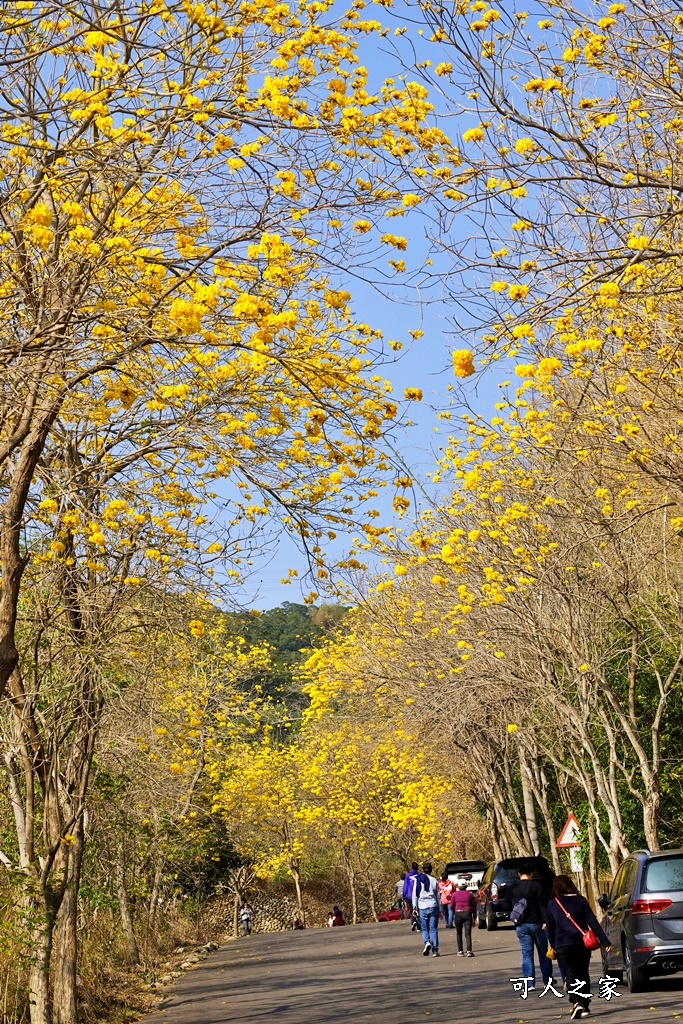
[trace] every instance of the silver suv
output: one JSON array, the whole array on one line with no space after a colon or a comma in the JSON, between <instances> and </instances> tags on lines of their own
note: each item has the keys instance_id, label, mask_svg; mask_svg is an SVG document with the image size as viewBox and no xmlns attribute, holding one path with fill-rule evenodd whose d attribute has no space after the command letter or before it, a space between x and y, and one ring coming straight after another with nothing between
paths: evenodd
<instances>
[{"instance_id":1,"label":"silver suv","mask_svg":"<svg viewBox=\"0 0 683 1024\"><path fill-rule=\"evenodd\" d=\"M623 862L616 875L609 895L602 894L597 902L605 913L601 923L610 940L612 951L603 954L603 972L626 981L631 992L644 991L653 976L667 976L683 969L683 849L657 852L635 851Z\"/></svg>"}]
</instances>

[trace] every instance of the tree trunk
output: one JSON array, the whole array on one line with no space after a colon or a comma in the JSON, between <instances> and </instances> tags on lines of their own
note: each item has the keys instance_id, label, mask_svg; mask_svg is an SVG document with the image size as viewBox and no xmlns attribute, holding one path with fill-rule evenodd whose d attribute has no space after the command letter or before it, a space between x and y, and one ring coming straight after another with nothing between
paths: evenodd
<instances>
[{"instance_id":1,"label":"tree trunk","mask_svg":"<svg viewBox=\"0 0 683 1024\"><path fill-rule=\"evenodd\" d=\"M239 925L240 900L240 896L237 891L234 898L233 915L233 933L235 938L239 937L240 932Z\"/></svg>"},{"instance_id":2,"label":"tree trunk","mask_svg":"<svg viewBox=\"0 0 683 1024\"><path fill-rule=\"evenodd\" d=\"M488 823L493 847L494 857L497 860L504 859L499 837L499 832L496 815L492 808L488 806L486 808L486 816Z\"/></svg>"},{"instance_id":3,"label":"tree trunk","mask_svg":"<svg viewBox=\"0 0 683 1024\"><path fill-rule=\"evenodd\" d=\"M512 802L516 820L521 822L524 827L521 832L517 827L510 814L502 795L498 790L494 789L491 795L492 802L498 817L499 829L503 844L507 849L505 853L506 857L517 856L530 853L530 842L527 830L512 790L512 778L500 779L500 789L505 791L507 798ZM509 777L509 767L507 773Z\"/></svg>"},{"instance_id":4,"label":"tree trunk","mask_svg":"<svg viewBox=\"0 0 683 1024\"><path fill-rule=\"evenodd\" d=\"M540 854L540 849L536 811L529 768L520 746L520 755L519 759L524 811L524 815L532 853L537 856Z\"/></svg>"},{"instance_id":5,"label":"tree trunk","mask_svg":"<svg viewBox=\"0 0 683 1024\"><path fill-rule=\"evenodd\" d=\"M84 842L82 825L80 823L76 830L75 843L70 847L66 870L66 885L57 917L53 957L53 1016L55 1024L78 1024L77 991L78 919L78 895L79 891Z\"/></svg>"},{"instance_id":6,"label":"tree trunk","mask_svg":"<svg viewBox=\"0 0 683 1024\"><path fill-rule=\"evenodd\" d=\"M134 967L140 964L139 950L135 934L133 917L125 881L125 870L121 852L115 861L115 876L122 928L125 937L129 964Z\"/></svg>"},{"instance_id":7,"label":"tree trunk","mask_svg":"<svg viewBox=\"0 0 683 1024\"><path fill-rule=\"evenodd\" d=\"M148 916L149 928L153 927L158 909L159 897L160 890L163 877L163 871L164 861L160 858L155 865L154 877L149 904L149 912Z\"/></svg>"},{"instance_id":8,"label":"tree trunk","mask_svg":"<svg viewBox=\"0 0 683 1024\"><path fill-rule=\"evenodd\" d=\"M54 923L53 917L42 908L35 908L34 913L39 914L43 911L44 917L42 922L34 928L32 935L32 952L29 979L30 1024L52 1024L52 1010L50 992L50 962L52 947L52 935Z\"/></svg>"},{"instance_id":9,"label":"tree trunk","mask_svg":"<svg viewBox=\"0 0 683 1024\"><path fill-rule=\"evenodd\" d=\"M494 803L493 811L494 819L496 823L498 840L498 844L500 849L501 858L508 858L512 856L510 844L507 833L505 828L506 820L504 816L504 812Z\"/></svg>"},{"instance_id":10,"label":"tree trunk","mask_svg":"<svg viewBox=\"0 0 683 1024\"><path fill-rule=\"evenodd\" d=\"M2 452L3 471L7 472L7 457L14 452L14 468L4 479L5 501L0 508L0 575L2 582L0 589L0 698L4 697L10 677L17 668L19 657L15 642L16 619L23 574L29 559L22 548L24 541L24 513L33 477L50 429L58 415L66 392L56 388L53 400L46 402L43 413L30 416L23 435Z\"/></svg>"},{"instance_id":11,"label":"tree trunk","mask_svg":"<svg viewBox=\"0 0 683 1024\"><path fill-rule=\"evenodd\" d=\"M349 863L347 869L352 907L352 924L358 924L358 904L356 886L356 875Z\"/></svg>"},{"instance_id":12,"label":"tree trunk","mask_svg":"<svg viewBox=\"0 0 683 1024\"><path fill-rule=\"evenodd\" d=\"M618 798L614 798L609 776L604 770L590 735L586 732L583 738L583 748L590 758L592 771L588 773L580 770L577 775L591 804L591 808L597 825L599 818L593 794L593 785L598 800L608 819L610 832L609 843L605 843L600 832L595 831L605 847L613 873L615 874L622 859L629 853L624 834Z\"/></svg>"},{"instance_id":13,"label":"tree trunk","mask_svg":"<svg viewBox=\"0 0 683 1024\"><path fill-rule=\"evenodd\" d=\"M500 780L502 794L505 801L505 809L503 819L503 825L511 839L513 831L520 837L516 842L516 856L533 855L533 846L528 827L526 817L519 805L516 794L511 761L507 749L503 754L502 766L503 770ZM521 770L523 795L524 797L524 782ZM515 821L514 825L512 818L513 814ZM519 823L519 829L515 826Z\"/></svg>"},{"instance_id":14,"label":"tree trunk","mask_svg":"<svg viewBox=\"0 0 683 1024\"><path fill-rule=\"evenodd\" d=\"M367 883L368 893L369 902L371 911L374 921L378 922L378 916L376 906L375 894L371 879L368 877Z\"/></svg>"},{"instance_id":15,"label":"tree trunk","mask_svg":"<svg viewBox=\"0 0 683 1024\"><path fill-rule=\"evenodd\" d=\"M533 768L530 778L533 795L541 811L546 828L553 870L555 874L561 874L561 868L559 854L556 844L556 833L547 799L548 787L548 782L546 774L543 768L539 766L539 760L537 756L532 760Z\"/></svg>"},{"instance_id":16,"label":"tree trunk","mask_svg":"<svg viewBox=\"0 0 683 1024\"><path fill-rule=\"evenodd\" d=\"M300 876L298 868L291 867L290 870L294 880L297 900L297 907L301 915L302 922L305 923L305 912L302 899Z\"/></svg>"},{"instance_id":17,"label":"tree trunk","mask_svg":"<svg viewBox=\"0 0 683 1024\"><path fill-rule=\"evenodd\" d=\"M76 993L77 955L77 893L70 885L66 891L60 908L55 935L53 958L53 979L54 983L53 1004L53 1016L54 1024L77 1024L78 1019Z\"/></svg>"},{"instance_id":18,"label":"tree trunk","mask_svg":"<svg viewBox=\"0 0 683 1024\"><path fill-rule=\"evenodd\" d=\"M659 817L660 795L657 779L657 785L652 785L646 792L643 810L643 821L646 846L652 853L660 850L658 830Z\"/></svg>"},{"instance_id":19,"label":"tree trunk","mask_svg":"<svg viewBox=\"0 0 683 1024\"><path fill-rule=\"evenodd\" d=\"M590 820L587 825L587 830L589 846L589 876L593 899L594 909L597 905L597 900L600 894L599 890L599 886L596 851L596 840L595 831Z\"/></svg>"}]
</instances>

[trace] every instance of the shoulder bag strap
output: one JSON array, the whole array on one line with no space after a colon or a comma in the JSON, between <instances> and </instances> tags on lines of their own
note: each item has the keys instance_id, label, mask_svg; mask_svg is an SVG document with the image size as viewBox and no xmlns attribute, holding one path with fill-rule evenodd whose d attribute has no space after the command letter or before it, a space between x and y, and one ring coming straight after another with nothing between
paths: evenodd
<instances>
[{"instance_id":1,"label":"shoulder bag strap","mask_svg":"<svg viewBox=\"0 0 683 1024\"><path fill-rule=\"evenodd\" d=\"M555 902L558 904L565 915L571 922L581 933L583 935L585 935L584 929L579 925L577 923L561 903L559 899L555 896Z\"/></svg>"}]
</instances>

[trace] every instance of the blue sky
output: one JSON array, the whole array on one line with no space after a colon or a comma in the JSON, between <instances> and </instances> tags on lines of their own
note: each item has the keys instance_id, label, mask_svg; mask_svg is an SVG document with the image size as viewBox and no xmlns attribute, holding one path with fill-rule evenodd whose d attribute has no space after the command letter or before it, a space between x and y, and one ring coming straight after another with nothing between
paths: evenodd
<instances>
[{"instance_id":1,"label":"blue sky","mask_svg":"<svg viewBox=\"0 0 683 1024\"><path fill-rule=\"evenodd\" d=\"M414 425L401 431L397 439L402 458L411 468L415 480L428 485L427 473L433 472L439 449L446 437L458 430L458 417L464 410L460 397L476 412L489 417L500 395L498 384L506 369L500 364L482 377L472 378L475 384L460 386L460 394L447 388L459 384L452 375L451 354L453 348L471 347L476 351L478 325L469 320L464 305L456 308L434 290L425 296L404 287L388 298L368 283L353 278L345 284L353 295L353 308L359 319L382 331L384 338L401 340L406 346L397 360L384 368L385 376L393 383L395 395L402 396L405 387L420 387L424 394L423 402L412 404L411 413ZM243 591L243 599L248 607L269 608L286 601L300 601L311 589L310 582L282 585L280 581L291 567L305 573L305 559L293 540L283 530L273 551L256 563ZM370 86L376 86L388 76L399 78L401 68L389 52L395 41L392 35L381 45L375 36L359 43L360 57L370 73ZM419 263L427 254L426 221L418 215L401 223L401 232L409 239L407 262ZM467 114L453 120L452 112L459 97L451 96L451 120L442 127L452 136L474 123ZM389 17L383 8L372 7L365 11L365 16L383 20L393 28L401 22L401 11L396 5ZM409 33L421 59L436 56L412 26ZM391 508L391 488L377 503L386 523L394 520ZM455 399L450 423L437 419L437 411L449 408ZM425 335L413 343L407 331L418 327ZM452 319L457 320L465 335L454 336ZM473 228L464 217L461 231L467 235ZM398 40L408 55L408 36ZM434 101L439 114L438 101L437 96Z\"/></svg>"},{"instance_id":2,"label":"blue sky","mask_svg":"<svg viewBox=\"0 0 683 1024\"><path fill-rule=\"evenodd\" d=\"M398 338L410 343L407 330L420 326L425 335L405 348L398 361L386 368L386 376L392 383L396 394L401 396L406 387L420 387L424 396L422 403L412 403L411 412L414 425L397 432L398 448L404 460L411 468L414 479L434 490L426 476L434 470L440 447L449 434L457 433L459 416L466 410L460 399L467 402L472 410L486 417L492 416L494 403L500 399L499 381L503 379L504 367L500 363L480 377L471 379L476 383L461 385L460 395L448 390L449 385L457 385L451 366L451 350L464 345L462 338L454 342L449 317L455 312L445 302L437 301L423 308L421 316L412 303L400 303L382 296L370 285L361 286L357 283L353 287L354 307L360 319L383 331L384 338ZM244 590L248 606L263 609L272 607L286 601L300 601L311 589L310 583L284 585L279 582L291 567L305 573L306 561L294 542L283 530L274 551L268 558L256 563ZM377 503L386 523L396 520L391 508L392 489L388 488ZM437 411L452 408L451 422L437 419ZM472 324L472 347L476 347L477 327Z\"/></svg>"}]
</instances>

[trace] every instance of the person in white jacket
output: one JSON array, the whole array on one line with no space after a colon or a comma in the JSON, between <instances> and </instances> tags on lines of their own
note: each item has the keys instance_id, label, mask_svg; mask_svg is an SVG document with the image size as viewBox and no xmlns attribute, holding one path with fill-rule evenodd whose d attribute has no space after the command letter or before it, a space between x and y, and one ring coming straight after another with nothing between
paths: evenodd
<instances>
[{"instance_id":1,"label":"person in white jacket","mask_svg":"<svg viewBox=\"0 0 683 1024\"><path fill-rule=\"evenodd\" d=\"M423 955L428 957L431 951L433 956L439 956L438 941L438 924L441 911L441 905L438 879L432 875L432 864L427 862L423 864L423 870L416 876L412 900L413 908L418 911L421 930L424 943Z\"/></svg>"}]
</instances>

